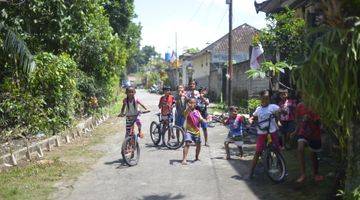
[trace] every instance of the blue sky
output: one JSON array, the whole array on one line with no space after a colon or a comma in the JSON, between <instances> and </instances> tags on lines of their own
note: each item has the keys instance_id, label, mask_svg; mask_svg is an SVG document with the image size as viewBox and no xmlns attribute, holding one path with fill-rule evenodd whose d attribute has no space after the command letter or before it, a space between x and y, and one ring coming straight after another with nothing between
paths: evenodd
<instances>
[{"instance_id":1,"label":"blue sky","mask_svg":"<svg viewBox=\"0 0 360 200\"><path fill-rule=\"evenodd\" d=\"M135 21L141 23L143 27L142 32L142 39L141 46L150 45L155 46L156 50L163 55L169 49L175 49L175 33L177 33L178 53L180 55L184 49L194 47L201 49L220 38L228 32L228 6L224 0L135 0L135 11L138 17ZM260 29L266 26L264 13L257 14L254 7L254 0L233 0L233 28L245 23Z\"/></svg>"}]
</instances>

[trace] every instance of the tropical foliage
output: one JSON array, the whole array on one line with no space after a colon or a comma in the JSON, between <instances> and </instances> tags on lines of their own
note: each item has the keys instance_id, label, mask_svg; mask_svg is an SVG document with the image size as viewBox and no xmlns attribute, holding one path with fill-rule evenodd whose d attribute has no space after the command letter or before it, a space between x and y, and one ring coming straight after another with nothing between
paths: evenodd
<instances>
[{"instance_id":1,"label":"tropical foliage","mask_svg":"<svg viewBox=\"0 0 360 200\"><path fill-rule=\"evenodd\" d=\"M261 65L259 69L251 69L246 72L248 77L255 78L259 77L262 78L268 77L271 84L271 89L277 89L279 84L288 88L291 85L286 85L280 82L279 78L281 74L286 74L293 69L304 60L304 56L307 50L304 40L305 36L305 23L303 19L295 17L295 11L288 9L286 9L279 13L271 14L267 16L267 28L260 31L260 33L253 38L253 45L256 46L260 44L264 47L265 54L264 58L268 59L268 61L265 60ZM286 77L286 82L289 83L289 77Z\"/></svg>"},{"instance_id":2,"label":"tropical foliage","mask_svg":"<svg viewBox=\"0 0 360 200\"><path fill-rule=\"evenodd\" d=\"M139 47L141 26L132 22L135 16L133 1L110 0L112 1L100 0L82 1L35 0L17 4L8 4L0 3L1 14L0 19L0 43L1 47L0 52L0 128L1 136L27 135L42 131L51 134L55 133L70 125L76 113L78 117L96 112L90 104L90 99L97 99L98 107L103 107L113 101L115 92L119 84L121 75Z\"/></svg>"},{"instance_id":3,"label":"tropical foliage","mask_svg":"<svg viewBox=\"0 0 360 200\"><path fill-rule=\"evenodd\" d=\"M339 141L341 147L343 159L347 165L346 170L345 193L344 197L350 199L354 199L359 196L360 174L360 157L358 153L360 150L360 94L359 90L360 84L359 80L360 68L360 21L358 13L353 16L355 10L359 11L360 5L354 2L350 7L351 2L343 4L339 1L331 1L331 7L325 0L322 5L325 14L323 25L312 34L308 34L308 42L310 52L306 61L298 71L297 76L297 86L306 94L305 102L320 114L324 123L331 128L336 137ZM343 6L349 6L345 13Z\"/></svg>"}]
</instances>

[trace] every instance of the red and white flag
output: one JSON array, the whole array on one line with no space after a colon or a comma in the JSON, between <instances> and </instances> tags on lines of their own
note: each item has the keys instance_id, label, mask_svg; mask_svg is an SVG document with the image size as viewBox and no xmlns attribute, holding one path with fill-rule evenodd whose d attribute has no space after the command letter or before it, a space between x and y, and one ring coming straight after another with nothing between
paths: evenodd
<instances>
[{"instance_id":1,"label":"red and white flag","mask_svg":"<svg viewBox=\"0 0 360 200\"><path fill-rule=\"evenodd\" d=\"M250 62L250 68L255 69L259 69L260 67L260 62L261 56L264 52L263 48L262 47L260 43L258 46L254 46L252 49L252 52Z\"/></svg>"}]
</instances>

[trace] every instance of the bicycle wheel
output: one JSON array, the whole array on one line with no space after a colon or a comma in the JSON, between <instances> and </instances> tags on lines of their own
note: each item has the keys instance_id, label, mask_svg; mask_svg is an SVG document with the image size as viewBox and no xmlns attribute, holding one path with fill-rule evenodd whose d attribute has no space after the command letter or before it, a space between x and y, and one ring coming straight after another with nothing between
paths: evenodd
<instances>
[{"instance_id":1,"label":"bicycle wheel","mask_svg":"<svg viewBox=\"0 0 360 200\"><path fill-rule=\"evenodd\" d=\"M264 162L265 171L269 178L275 183L280 183L284 181L286 177L286 170L287 172L285 161L283 157L280 152L272 148L268 148L265 152L265 157Z\"/></svg>"},{"instance_id":2,"label":"bicycle wheel","mask_svg":"<svg viewBox=\"0 0 360 200\"><path fill-rule=\"evenodd\" d=\"M154 145L158 146L160 142L161 138L160 129L160 124L156 123L158 122L153 121L150 126L150 132L151 140L153 141Z\"/></svg>"},{"instance_id":3,"label":"bicycle wheel","mask_svg":"<svg viewBox=\"0 0 360 200\"><path fill-rule=\"evenodd\" d=\"M125 139L122 145L122 150L121 152L123 159L127 165L132 166L137 165L139 161L140 155L140 150L139 145L137 141L135 136L130 136L126 138Z\"/></svg>"},{"instance_id":4,"label":"bicycle wheel","mask_svg":"<svg viewBox=\"0 0 360 200\"><path fill-rule=\"evenodd\" d=\"M163 136L163 140L165 144L166 147L170 149L175 150L179 148L183 145L184 141L184 131L181 127L174 125L170 125L168 128L167 127Z\"/></svg>"}]
</instances>

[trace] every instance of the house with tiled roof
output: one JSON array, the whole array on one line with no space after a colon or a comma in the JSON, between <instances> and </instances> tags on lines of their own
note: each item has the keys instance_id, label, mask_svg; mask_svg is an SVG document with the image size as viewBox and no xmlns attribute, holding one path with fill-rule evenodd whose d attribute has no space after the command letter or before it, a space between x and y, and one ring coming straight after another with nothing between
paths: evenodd
<instances>
[{"instance_id":1,"label":"house with tiled roof","mask_svg":"<svg viewBox=\"0 0 360 200\"><path fill-rule=\"evenodd\" d=\"M228 62L228 33L199 52L191 57L191 65L192 71L191 78L196 80L199 87L208 87L210 99L219 100L221 96L225 97L226 85L226 68L225 66ZM245 23L233 29L232 34L233 41L232 42L232 53L233 51L232 59L236 64L233 65L234 69L232 91L235 102L241 98L246 98L252 96L260 90L268 88L268 80L266 79L252 80L248 79L245 71L250 69L250 53L253 37L260 31L255 28Z\"/></svg>"},{"instance_id":2,"label":"house with tiled roof","mask_svg":"<svg viewBox=\"0 0 360 200\"><path fill-rule=\"evenodd\" d=\"M193 76L192 78L196 80L200 86L209 87L209 80L210 70L213 68L217 68L223 65L228 62L228 33L222 37L202 50L191 58L193 70ZM249 49L251 45L253 36L259 31L255 28L245 23L232 30L233 44L232 42L233 52L233 60L238 63L249 60Z\"/></svg>"}]
</instances>

